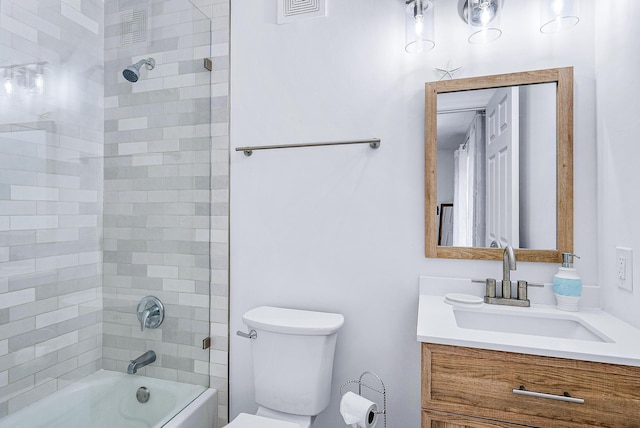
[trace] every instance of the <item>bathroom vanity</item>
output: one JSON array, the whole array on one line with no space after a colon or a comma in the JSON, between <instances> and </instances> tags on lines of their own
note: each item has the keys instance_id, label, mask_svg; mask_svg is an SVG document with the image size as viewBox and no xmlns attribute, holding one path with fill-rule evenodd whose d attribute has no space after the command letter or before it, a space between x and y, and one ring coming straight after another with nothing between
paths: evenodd
<instances>
[{"instance_id":1,"label":"bathroom vanity","mask_svg":"<svg viewBox=\"0 0 640 428\"><path fill-rule=\"evenodd\" d=\"M551 305L532 304L532 308L506 308L493 305L449 304L440 292L444 289L459 292L480 289L468 280L438 279L443 282L441 289L426 286L421 277L421 292L418 316L417 337L422 343L422 428L476 428L525 426L536 427L640 427L640 330L598 309L585 309L575 313L561 311Z\"/></svg>"},{"instance_id":2,"label":"bathroom vanity","mask_svg":"<svg viewBox=\"0 0 640 428\"><path fill-rule=\"evenodd\" d=\"M447 427L512 427L516 424L539 427L637 427L640 422L640 367L635 367L471 348L422 343L422 428L440 427L445 422Z\"/></svg>"}]
</instances>

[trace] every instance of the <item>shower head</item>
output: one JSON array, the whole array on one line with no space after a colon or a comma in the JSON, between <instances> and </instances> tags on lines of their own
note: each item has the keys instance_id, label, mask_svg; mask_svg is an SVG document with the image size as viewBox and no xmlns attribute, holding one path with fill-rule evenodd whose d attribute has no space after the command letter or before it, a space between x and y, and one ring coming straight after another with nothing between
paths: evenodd
<instances>
[{"instance_id":1,"label":"shower head","mask_svg":"<svg viewBox=\"0 0 640 428\"><path fill-rule=\"evenodd\" d=\"M134 64L129 66L124 69L122 73L125 79L131 82L137 82L140 76L140 69L144 64L147 70L152 70L155 66L155 60L152 58L146 58L148 59L143 59Z\"/></svg>"}]
</instances>

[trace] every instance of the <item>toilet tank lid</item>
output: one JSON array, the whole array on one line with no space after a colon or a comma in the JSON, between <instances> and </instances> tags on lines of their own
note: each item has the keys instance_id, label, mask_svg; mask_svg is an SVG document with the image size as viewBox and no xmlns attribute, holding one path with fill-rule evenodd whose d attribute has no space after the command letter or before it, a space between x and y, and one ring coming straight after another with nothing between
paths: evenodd
<instances>
[{"instance_id":1,"label":"toilet tank lid","mask_svg":"<svg viewBox=\"0 0 640 428\"><path fill-rule=\"evenodd\" d=\"M344 318L341 314L275 307L269 306L260 306L246 312L243 316L243 321L248 327L273 332L288 334L311 335L329 335L334 333L344 324Z\"/></svg>"}]
</instances>

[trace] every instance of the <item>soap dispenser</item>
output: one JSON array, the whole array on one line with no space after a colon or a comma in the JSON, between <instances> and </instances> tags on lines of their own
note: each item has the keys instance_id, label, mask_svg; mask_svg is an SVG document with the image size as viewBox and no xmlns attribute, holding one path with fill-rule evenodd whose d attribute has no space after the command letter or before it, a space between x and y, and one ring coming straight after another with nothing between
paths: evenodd
<instances>
[{"instance_id":1,"label":"soap dispenser","mask_svg":"<svg viewBox=\"0 0 640 428\"><path fill-rule=\"evenodd\" d=\"M569 311L578 311L578 302L582 293L582 281L573 265L573 257L579 257L571 253L562 253L563 260L562 265L559 269L557 274L553 278L553 290L557 300L557 307L562 310Z\"/></svg>"}]
</instances>

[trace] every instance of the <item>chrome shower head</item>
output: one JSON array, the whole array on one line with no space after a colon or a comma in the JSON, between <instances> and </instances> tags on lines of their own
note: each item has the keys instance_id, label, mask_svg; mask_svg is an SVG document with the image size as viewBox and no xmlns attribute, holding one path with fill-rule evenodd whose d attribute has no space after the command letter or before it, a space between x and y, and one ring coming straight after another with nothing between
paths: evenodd
<instances>
[{"instance_id":1,"label":"chrome shower head","mask_svg":"<svg viewBox=\"0 0 640 428\"><path fill-rule=\"evenodd\" d=\"M147 70L152 70L155 66L155 60L152 58L146 58L148 59L143 59L134 64L127 67L122 72L123 76L127 81L132 82L137 82L140 76L140 69L144 64Z\"/></svg>"}]
</instances>

